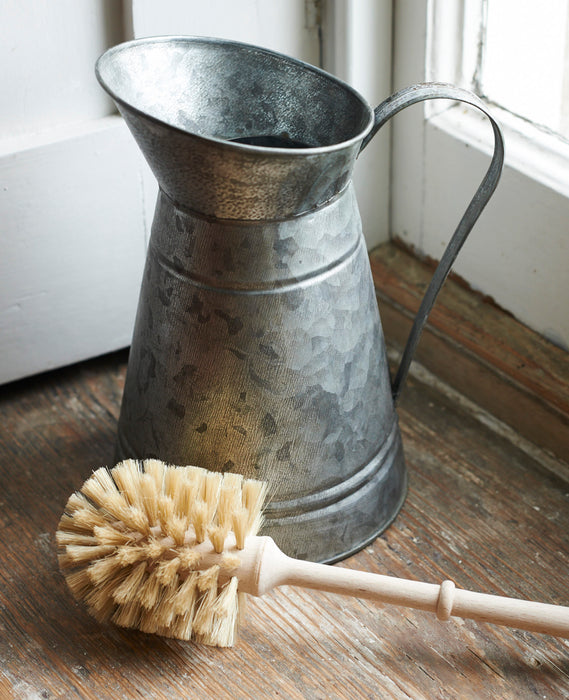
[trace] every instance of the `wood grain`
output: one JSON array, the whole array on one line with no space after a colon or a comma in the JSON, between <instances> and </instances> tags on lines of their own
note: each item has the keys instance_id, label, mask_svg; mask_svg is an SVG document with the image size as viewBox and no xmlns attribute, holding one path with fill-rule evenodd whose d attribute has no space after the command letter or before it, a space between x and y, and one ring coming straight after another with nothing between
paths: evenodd
<instances>
[{"instance_id":1,"label":"wood grain","mask_svg":"<svg viewBox=\"0 0 569 700\"><path fill-rule=\"evenodd\" d=\"M569 354L532 331L483 297L468 290L456 280L450 279L444 284L417 350L417 360L437 375L538 445L569 461ZM420 263L405 251L389 244L375 249L370 258L384 330L389 342L399 347L405 344L414 317L433 272L431 265Z\"/></svg>"},{"instance_id":2,"label":"wood grain","mask_svg":"<svg viewBox=\"0 0 569 700\"><path fill-rule=\"evenodd\" d=\"M278 698L305 699L364 698L429 699L526 699L569 697L569 645L568 641L462 619L441 623L431 614L285 586L261 599L251 599L238 646L224 651L100 625L73 600L56 565L54 534L65 501L95 467L112 463L117 418L127 359L119 353L2 388L0 398L0 698L7 698L154 698ZM459 587L567 605L569 561L569 483L454 403L446 394L411 377L400 403L399 414L410 477L409 495L395 523L371 546L339 565L436 583L451 577Z\"/></svg>"}]
</instances>

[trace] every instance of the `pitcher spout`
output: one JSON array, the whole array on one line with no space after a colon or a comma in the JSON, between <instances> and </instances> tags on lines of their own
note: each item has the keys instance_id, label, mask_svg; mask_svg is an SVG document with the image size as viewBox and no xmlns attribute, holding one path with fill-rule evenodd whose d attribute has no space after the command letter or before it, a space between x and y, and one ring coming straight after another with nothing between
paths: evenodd
<instances>
[{"instance_id":1,"label":"pitcher spout","mask_svg":"<svg viewBox=\"0 0 569 700\"><path fill-rule=\"evenodd\" d=\"M373 123L372 109L352 88L321 71L295 59L236 42L187 37L162 37L124 43L106 52L97 63L96 73L100 83L115 101L164 192L176 205L203 215L223 219L254 220L283 220L315 209L329 201L348 185L361 144Z\"/></svg>"}]
</instances>

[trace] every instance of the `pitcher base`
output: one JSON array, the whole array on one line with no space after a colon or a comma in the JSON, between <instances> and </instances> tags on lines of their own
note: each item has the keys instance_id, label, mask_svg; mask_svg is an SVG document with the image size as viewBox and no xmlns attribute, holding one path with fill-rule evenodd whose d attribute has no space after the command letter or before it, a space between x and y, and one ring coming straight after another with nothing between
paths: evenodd
<instances>
[{"instance_id":1,"label":"pitcher base","mask_svg":"<svg viewBox=\"0 0 569 700\"><path fill-rule=\"evenodd\" d=\"M395 419L388 437L376 455L351 478L337 486L289 501L269 502L264 513L264 522L260 535L270 535L284 553L294 558L329 564L345 559L374 541L395 519L404 502L407 492L407 475L398 423ZM116 463L134 455L135 451L125 446L124 437L119 434L115 453Z\"/></svg>"},{"instance_id":2,"label":"pitcher base","mask_svg":"<svg viewBox=\"0 0 569 700\"><path fill-rule=\"evenodd\" d=\"M293 506L284 514L273 513L269 504L261 534L271 536L284 553L292 557L322 563L333 563L349 557L371 543L393 522L404 502L407 492L407 474L399 430L397 426L390 445L361 470L371 472L371 477L354 492L322 507L318 507L298 513ZM285 503L280 503L278 511L283 512Z\"/></svg>"}]
</instances>

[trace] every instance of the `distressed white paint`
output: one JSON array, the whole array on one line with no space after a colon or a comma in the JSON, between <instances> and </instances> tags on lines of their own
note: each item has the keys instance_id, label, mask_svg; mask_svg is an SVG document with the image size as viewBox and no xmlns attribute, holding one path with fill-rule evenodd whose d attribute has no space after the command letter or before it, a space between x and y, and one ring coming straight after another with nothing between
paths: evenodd
<instances>
[{"instance_id":1,"label":"distressed white paint","mask_svg":"<svg viewBox=\"0 0 569 700\"><path fill-rule=\"evenodd\" d=\"M454 269L474 287L488 295L526 324L562 346L569 347L569 315L565 306L569 295L569 251L567 241L569 162L559 157L547 162L544 143L522 137L505 124L507 164L497 191L472 233L459 257ZM448 103L434 112L417 105L395 118L393 130L392 232L421 253L438 259L488 164L492 140L491 126L460 106L450 109ZM448 26L445 30L447 40L435 32L441 25L439 12L449 10L448 0L429 3L424 0L400 0L395 6L395 88L425 80L455 81L461 77L455 66L460 57L449 60ZM455 29L460 47L464 22L457 12L460 23ZM426 59L440 46L442 51L433 62ZM431 42L426 42L430 30Z\"/></svg>"},{"instance_id":2,"label":"distressed white paint","mask_svg":"<svg viewBox=\"0 0 569 700\"><path fill-rule=\"evenodd\" d=\"M456 271L478 289L489 295L523 322L560 345L569 345L569 314L567 310L569 295L569 238L566 231L569 218L569 199L512 165L506 167L494 201L490 203L473 232L455 267ZM423 244L426 250L433 251L433 257L440 257L447 240L445 233L452 229L486 169L490 157L485 144L481 147L471 138L465 139L461 123L474 121L455 114L434 120L426 133L425 158L435 160L439 166L431 171L425 185L424 233ZM448 173L459 172L460 186L454 183ZM487 123L478 123L479 130L487 132L490 128ZM468 171L459 168L462 160L468 161ZM466 124L471 133L477 127Z\"/></svg>"}]
</instances>

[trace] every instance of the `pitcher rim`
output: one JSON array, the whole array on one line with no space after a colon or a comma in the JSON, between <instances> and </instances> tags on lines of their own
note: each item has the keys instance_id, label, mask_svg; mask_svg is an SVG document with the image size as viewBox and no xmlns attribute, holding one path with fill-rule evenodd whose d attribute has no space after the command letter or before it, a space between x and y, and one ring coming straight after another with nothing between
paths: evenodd
<instances>
[{"instance_id":1,"label":"pitcher rim","mask_svg":"<svg viewBox=\"0 0 569 700\"><path fill-rule=\"evenodd\" d=\"M247 153L262 155L262 154L280 157L285 156L314 155L327 154L349 148L362 141L372 128L374 121L374 112L366 99L352 86L328 72L311 64L283 53L253 44L229 39L192 35L158 35L125 41L106 49L98 58L95 64L95 75L101 86L115 102L143 117L168 128L188 136L209 141L225 147ZM357 99L368 114L368 122L356 136L340 142L322 146L295 148L281 148L269 146L259 146L237 142L209 135L197 134L172 124L141 109L117 95L102 75L102 62L132 46L148 44L171 43L175 42L231 45L276 56L319 75L337 84L350 93Z\"/></svg>"}]
</instances>

